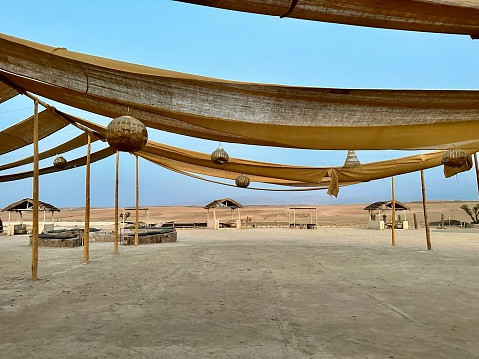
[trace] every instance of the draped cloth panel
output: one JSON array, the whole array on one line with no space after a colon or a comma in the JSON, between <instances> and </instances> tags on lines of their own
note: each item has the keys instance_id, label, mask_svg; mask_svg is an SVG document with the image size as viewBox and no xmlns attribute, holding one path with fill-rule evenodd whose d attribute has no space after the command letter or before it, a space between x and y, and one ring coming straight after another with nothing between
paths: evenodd
<instances>
[{"instance_id":1,"label":"draped cloth panel","mask_svg":"<svg viewBox=\"0 0 479 359\"><path fill-rule=\"evenodd\" d=\"M181 2L252 13L309 20L371 27L439 33L461 34L470 35L476 39L479 34L479 2L472 0L389 0L385 1L355 0L267 0L177 0Z\"/></svg>"},{"instance_id":2,"label":"draped cloth panel","mask_svg":"<svg viewBox=\"0 0 479 359\"><path fill-rule=\"evenodd\" d=\"M88 140L87 134L84 133L72 139L50 149L39 153L39 161L56 155L59 155L72 150L86 145ZM0 171L9 169L24 165L26 164L33 163L34 159L33 155L25 158L5 164L0 165ZM93 136L91 140L92 143L99 139Z\"/></svg>"},{"instance_id":3,"label":"draped cloth panel","mask_svg":"<svg viewBox=\"0 0 479 359\"><path fill-rule=\"evenodd\" d=\"M26 119L0 132L0 155L13 151L33 143L33 127L34 117L31 116ZM69 122L47 110L43 110L38 114L39 128L39 139L42 139L52 134L68 125Z\"/></svg>"},{"instance_id":4,"label":"draped cloth panel","mask_svg":"<svg viewBox=\"0 0 479 359\"><path fill-rule=\"evenodd\" d=\"M4 83L0 81L0 104L16 96L18 93L17 91Z\"/></svg>"},{"instance_id":5,"label":"draped cloth panel","mask_svg":"<svg viewBox=\"0 0 479 359\"><path fill-rule=\"evenodd\" d=\"M479 91L403 90L368 90L313 88L234 82L191 75L110 60L43 45L0 34L0 74L20 88L65 104L112 118L129 113L149 127L195 137L218 141L270 146L333 150L432 149L447 149L453 146L472 150L479 134Z\"/></svg>"},{"instance_id":6,"label":"draped cloth panel","mask_svg":"<svg viewBox=\"0 0 479 359\"><path fill-rule=\"evenodd\" d=\"M152 162L169 169L179 172L183 171L202 175L228 179L234 179L240 174L247 174L251 181L288 186L305 187L328 187L328 193L337 197L340 186L369 181L398 175L435 167L442 166L443 151L439 151L365 164L353 168L345 167L317 167L295 166L231 158L226 164L219 165L212 162L210 154L193 151L159 143L149 140L144 148L136 154ZM105 127L77 117L55 110L57 114L66 118L73 123L78 123L96 132L101 137L106 135ZM444 167L445 176L449 177L457 173L469 170L472 166L471 155L479 149L479 140L474 143L475 149L465 151L468 158L466 164L459 168Z\"/></svg>"},{"instance_id":7,"label":"draped cloth panel","mask_svg":"<svg viewBox=\"0 0 479 359\"><path fill-rule=\"evenodd\" d=\"M62 171L67 170L86 165L87 158L88 157L84 156L67 162L67 166L63 169L58 169L53 166L46 167L39 170L39 175L43 175ZM4 175L0 175L0 182L5 182L14 181L22 179L29 178L33 176L33 171L26 171L24 172L16 173ZM91 163L97 162L110 156L117 151L109 147L104 149L91 153L90 158Z\"/></svg>"}]
</instances>

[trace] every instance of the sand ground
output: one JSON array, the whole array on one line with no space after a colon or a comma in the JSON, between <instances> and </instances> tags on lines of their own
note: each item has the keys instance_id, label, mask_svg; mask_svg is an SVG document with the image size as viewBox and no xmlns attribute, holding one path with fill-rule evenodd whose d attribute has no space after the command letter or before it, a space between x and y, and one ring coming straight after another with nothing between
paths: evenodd
<instances>
[{"instance_id":1,"label":"sand ground","mask_svg":"<svg viewBox=\"0 0 479 359\"><path fill-rule=\"evenodd\" d=\"M39 281L30 281L31 250L27 237L0 237L0 352L2 358L408 358L479 358L479 304L479 231L472 229L432 229L432 251L426 251L424 230L395 231L397 246L391 246L391 232L356 228L322 228L315 230L253 228L238 230L178 230L178 243L122 247L119 254L113 254L113 243L92 243L90 247L90 264L82 264L83 248L40 248Z\"/></svg>"}]
</instances>

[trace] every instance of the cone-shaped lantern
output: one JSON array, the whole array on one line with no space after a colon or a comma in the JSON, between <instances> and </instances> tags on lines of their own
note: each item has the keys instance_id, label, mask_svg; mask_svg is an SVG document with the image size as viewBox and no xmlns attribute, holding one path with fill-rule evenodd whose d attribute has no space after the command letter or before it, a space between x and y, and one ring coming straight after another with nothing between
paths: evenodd
<instances>
[{"instance_id":1,"label":"cone-shaped lantern","mask_svg":"<svg viewBox=\"0 0 479 359\"><path fill-rule=\"evenodd\" d=\"M109 145L119 151L132 152L141 150L147 142L148 136L147 130L144 124L140 121L131 116L121 116L111 121L107 126L106 139Z\"/></svg>"},{"instance_id":2,"label":"cone-shaped lantern","mask_svg":"<svg viewBox=\"0 0 479 359\"><path fill-rule=\"evenodd\" d=\"M53 164L53 166L58 169L62 169L66 168L67 164L67 160L63 157L62 156L58 156L54 159Z\"/></svg>"},{"instance_id":3,"label":"cone-shaped lantern","mask_svg":"<svg viewBox=\"0 0 479 359\"><path fill-rule=\"evenodd\" d=\"M227 163L229 159L229 155L228 154L222 147L218 147L215 151L212 152L211 157L212 162L219 165Z\"/></svg>"},{"instance_id":4,"label":"cone-shaped lantern","mask_svg":"<svg viewBox=\"0 0 479 359\"><path fill-rule=\"evenodd\" d=\"M463 150L459 149L451 149L444 152L441 162L446 166L451 167L460 167L466 164L467 159L467 155L466 154Z\"/></svg>"},{"instance_id":5,"label":"cone-shaped lantern","mask_svg":"<svg viewBox=\"0 0 479 359\"><path fill-rule=\"evenodd\" d=\"M249 177L243 174L241 175L239 175L235 180L235 185L241 188L246 188L249 186L250 182L250 181Z\"/></svg>"},{"instance_id":6,"label":"cone-shaped lantern","mask_svg":"<svg viewBox=\"0 0 479 359\"><path fill-rule=\"evenodd\" d=\"M356 155L354 150L348 150L347 156L344 164L343 167L348 168L357 167L361 165L361 164Z\"/></svg>"}]
</instances>

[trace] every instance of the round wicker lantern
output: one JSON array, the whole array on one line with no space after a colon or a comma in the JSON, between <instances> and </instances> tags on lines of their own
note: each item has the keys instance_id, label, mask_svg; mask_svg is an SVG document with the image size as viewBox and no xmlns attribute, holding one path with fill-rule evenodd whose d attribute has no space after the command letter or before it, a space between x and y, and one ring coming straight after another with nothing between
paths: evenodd
<instances>
[{"instance_id":1,"label":"round wicker lantern","mask_svg":"<svg viewBox=\"0 0 479 359\"><path fill-rule=\"evenodd\" d=\"M63 157L62 156L58 156L54 159L53 164L53 166L58 169L62 169L66 168L67 164L67 160Z\"/></svg>"},{"instance_id":2,"label":"round wicker lantern","mask_svg":"<svg viewBox=\"0 0 479 359\"><path fill-rule=\"evenodd\" d=\"M227 163L229 159L229 155L228 154L222 147L218 147L215 151L212 152L211 157L212 162L219 165Z\"/></svg>"},{"instance_id":3,"label":"round wicker lantern","mask_svg":"<svg viewBox=\"0 0 479 359\"><path fill-rule=\"evenodd\" d=\"M248 176L241 174L243 175L239 175L235 180L236 187L237 186L241 188L247 188L249 185L250 184L250 180Z\"/></svg>"},{"instance_id":4,"label":"round wicker lantern","mask_svg":"<svg viewBox=\"0 0 479 359\"><path fill-rule=\"evenodd\" d=\"M106 134L106 139L109 145L119 151L132 152L141 150L146 144L148 137L147 129L143 123L131 116L122 116L113 120L108 124Z\"/></svg>"},{"instance_id":5,"label":"round wicker lantern","mask_svg":"<svg viewBox=\"0 0 479 359\"><path fill-rule=\"evenodd\" d=\"M467 163L467 156L465 152L463 150L459 149L451 149L444 152L441 162L446 166L451 167L460 167Z\"/></svg>"}]
</instances>

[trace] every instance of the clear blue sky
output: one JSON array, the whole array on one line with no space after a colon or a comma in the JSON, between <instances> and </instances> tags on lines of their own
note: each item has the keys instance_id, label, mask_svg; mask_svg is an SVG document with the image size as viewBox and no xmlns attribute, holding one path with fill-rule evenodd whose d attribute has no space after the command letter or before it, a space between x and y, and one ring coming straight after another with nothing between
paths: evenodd
<instances>
[{"instance_id":1,"label":"clear blue sky","mask_svg":"<svg viewBox=\"0 0 479 359\"><path fill-rule=\"evenodd\" d=\"M53 46L65 47L70 50L139 64L213 77L243 81L319 87L414 89L479 89L479 40L474 41L465 36L421 33L367 28L272 17L208 8L165 0L155 1L59 1L0 0L2 15L0 32ZM293 203L316 204L353 202L366 203L390 198L390 178L340 189L338 199L328 197L325 191L276 193L239 189L207 183L179 175L140 160L140 204L145 206L160 205L192 205L205 204L216 198L231 197L248 204L277 203ZM260 147L222 143L230 156L263 161L314 166L337 166L343 164L347 151L310 151ZM42 176L40 180L40 199L60 207L84 206L85 168ZM477 200L477 188L474 170L446 180L440 168L425 171L428 199L462 200ZM92 207L113 207L114 157L92 165ZM217 148L217 143L150 130L149 135L152 140L208 153ZM5 128L32 114L32 102L22 97L0 105L0 129ZM128 154L121 154L120 206L134 205L134 159ZM396 176L396 198L401 201L420 200L420 173ZM31 179L10 183L0 183L1 192L0 207L25 197L31 197ZM357 155L363 163L409 155L414 152L386 151L358 151ZM40 150L48 149L57 142L71 138L78 133L75 129L61 130L50 140L40 142ZM111 120L53 103L60 109L106 125ZM31 146L21 150L0 157L0 164L32 154ZM63 155L70 159L85 155L82 150ZM49 160L40 162L42 167L52 164ZM103 147L95 144L94 149Z\"/></svg>"}]
</instances>

